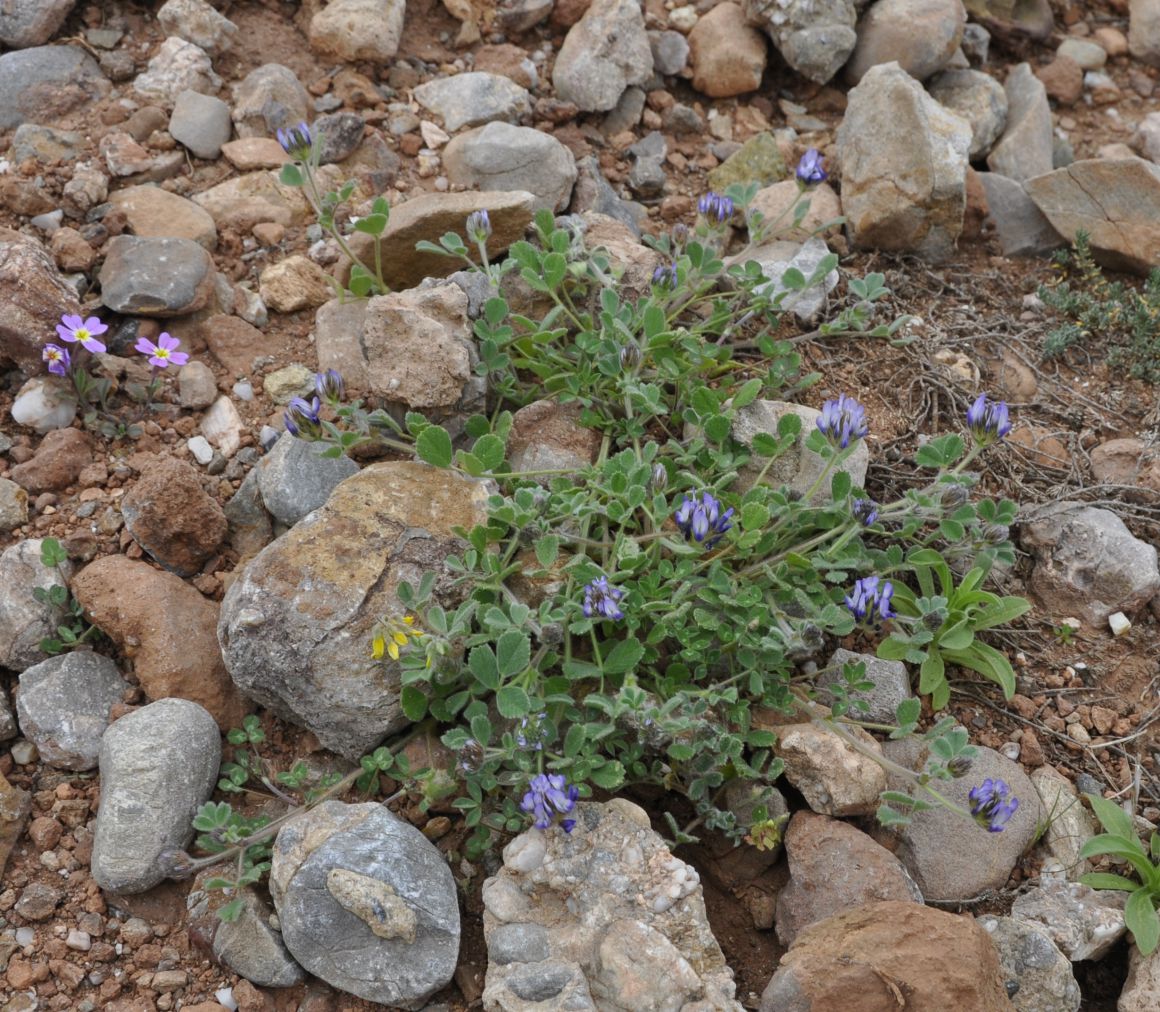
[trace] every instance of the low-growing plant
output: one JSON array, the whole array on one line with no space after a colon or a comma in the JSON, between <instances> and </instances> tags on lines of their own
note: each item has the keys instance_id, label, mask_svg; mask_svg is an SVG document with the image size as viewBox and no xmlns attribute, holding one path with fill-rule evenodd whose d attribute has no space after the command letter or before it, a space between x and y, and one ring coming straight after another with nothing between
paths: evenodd
<instances>
[{"instance_id":1,"label":"low-growing plant","mask_svg":"<svg viewBox=\"0 0 1160 1012\"><path fill-rule=\"evenodd\" d=\"M57 539L49 537L41 540L40 561L44 567L56 570L61 580L48 587L33 587L32 592L34 599L55 609L56 613L56 635L42 638L39 643L40 650L50 656L69 651L82 644L98 632L85 618L81 604L69 593L67 575L63 567L68 557L66 551Z\"/></svg>"},{"instance_id":2,"label":"low-growing plant","mask_svg":"<svg viewBox=\"0 0 1160 1012\"><path fill-rule=\"evenodd\" d=\"M1152 953L1160 942L1160 919L1155 908L1160 901L1160 833L1153 831L1147 848L1141 843L1130 815L1113 802L1094 794L1086 794L1087 800L1105 832L1089 839L1080 850L1080 859L1087 859L1106 855L1130 866L1137 879L1106 872L1093 872L1081 876L1081 882L1097 889L1125 890L1130 893L1124 909L1125 922L1140 952L1146 956Z\"/></svg>"},{"instance_id":3,"label":"low-growing plant","mask_svg":"<svg viewBox=\"0 0 1160 1012\"><path fill-rule=\"evenodd\" d=\"M1092 254L1089 234L1077 230L1073 249L1060 251L1054 259L1061 278L1056 284L1040 286L1038 293L1043 302L1064 317L1065 322L1049 331L1044 342L1044 358L1059 358L1074 346L1089 345L1093 338L1108 342L1107 359L1110 365L1126 370L1130 376L1153 383L1160 381L1160 269L1153 269L1141 287L1108 280Z\"/></svg>"}]
</instances>

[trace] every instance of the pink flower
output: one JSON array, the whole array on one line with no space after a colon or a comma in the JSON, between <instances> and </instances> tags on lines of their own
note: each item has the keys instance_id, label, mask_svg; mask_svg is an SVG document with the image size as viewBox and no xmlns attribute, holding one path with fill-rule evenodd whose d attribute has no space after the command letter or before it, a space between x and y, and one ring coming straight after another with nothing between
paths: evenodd
<instances>
[{"instance_id":1,"label":"pink flower","mask_svg":"<svg viewBox=\"0 0 1160 1012\"><path fill-rule=\"evenodd\" d=\"M92 353L103 353L107 350L105 344L98 340L96 336L104 333L109 328L96 317L91 317L84 319L77 315L62 315L61 323L56 325L57 332L61 339L67 342L79 342L84 348Z\"/></svg>"},{"instance_id":2,"label":"pink flower","mask_svg":"<svg viewBox=\"0 0 1160 1012\"><path fill-rule=\"evenodd\" d=\"M180 345L180 340L173 337L166 332L162 332L158 337L156 345L144 337L139 338L135 346L135 350L148 356L150 364L159 369L166 369L170 363L179 367L185 365L189 358L188 354L176 350Z\"/></svg>"}]
</instances>

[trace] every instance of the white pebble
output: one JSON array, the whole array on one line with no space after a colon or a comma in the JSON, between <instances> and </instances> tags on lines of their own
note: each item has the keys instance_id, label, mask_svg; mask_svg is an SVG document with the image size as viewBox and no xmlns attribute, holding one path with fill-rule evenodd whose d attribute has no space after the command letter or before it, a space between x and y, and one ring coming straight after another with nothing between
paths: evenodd
<instances>
[{"instance_id":1,"label":"white pebble","mask_svg":"<svg viewBox=\"0 0 1160 1012\"><path fill-rule=\"evenodd\" d=\"M213 457L214 450L204 436L198 435L189 439L187 446L190 452L200 465L205 465L209 464Z\"/></svg>"},{"instance_id":2,"label":"white pebble","mask_svg":"<svg viewBox=\"0 0 1160 1012\"><path fill-rule=\"evenodd\" d=\"M70 948L80 951L89 951L91 947L91 937L87 932L76 929L71 929L68 934L66 940L66 945Z\"/></svg>"},{"instance_id":3,"label":"white pebble","mask_svg":"<svg viewBox=\"0 0 1160 1012\"><path fill-rule=\"evenodd\" d=\"M236 383L232 389L234 394L239 400L246 401L250 401L254 399L254 391L250 382L242 380Z\"/></svg>"},{"instance_id":4,"label":"white pebble","mask_svg":"<svg viewBox=\"0 0 1160 1012\"><path fill-rule=\"evenodd\" d=\"M236 1012L238 1007L238 1003L234 997L232 987L226 987L220 989L215 992L215 999L230 1012Z\"/></svg>"},{"instance_id":5,"label":"white pebble","mask_svg":"<svg viewBox=\"0 0 1160 1012\"><path fill-rule=\"evenodd\" d=\"M1110 615L1108 619L1109 625L1114 636L1118 637L1125 634L1131 630L1132 626L1131 622L1123 612L1117 612Z\"/></svg>"},{"instance_id":6,"label":"white pebble","mask_svg":"<svg viewBox=\"0 0 1160 1012\"><path fill-rule=\"evenodd\" d=\"M35 930L30 926L23 926L16 929L16 941L19 946L26 947L33 944L35 940Z\"/></svg>"},{"instance_id":7,"label":"white pebble","mask_svg":"<svg viewBox=\"0 0 1160 1012\"><path fill-rule=\"evenodd\" d=\"M531 872L542 866L546 853L546 845L542 833L537 830L530 830L515 838L504 848L503 855L505 867L516 872Z\"/></svg>"},{"instance_id":8,"label":"white pebble","mask_svg":"<svg viewBox=\"0 0 1160 1012\"><path fill-rule=\"evenodd\" d=\"M19 740L12 744L10 748L11 755L14 762L19 765L26 765L35 761L38 754L36 747L33 743L25 740Z\"/></svg>"}]
</instances>

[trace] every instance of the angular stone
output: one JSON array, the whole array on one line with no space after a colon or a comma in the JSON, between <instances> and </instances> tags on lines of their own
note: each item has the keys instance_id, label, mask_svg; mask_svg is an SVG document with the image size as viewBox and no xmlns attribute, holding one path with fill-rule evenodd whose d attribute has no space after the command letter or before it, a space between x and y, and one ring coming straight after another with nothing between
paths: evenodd
<instances>
[{"instance_id":1,"label":"angular stone","mask_svg":"<svg viewBox=\"0 0 1160 1012\"><path fill-rule=\"evenodd\" d=\"M238 31L236 25L204 0L167 0L157 12L157 20L163 30L170 36L177 36L198 46L211 56L220 54L231 47Z\"/></svg>"},{"instance_id":2,"label":"angular stone","mask_svg":"<svg viewBox=\"0 0 1160 1012\"><path fill-rule=\"evenodd\" d=\"M404 22L405 0L334 0L311 18L308 35L311 48L323 58L345 62L367 61L382 62L390 60L397 52Z\"/></svg>"},{"instance_id":3,"label":"angular stone","mask_svg":"<svg viewBox=\"0 0 1160 1012\"><path fill-rule=\"evenodd\" d=\"M1052 171L1052 127L1050 110L1044 85L1033 73L1028 63L1020 63L1009 71L1005 87L1008 105L1007 127L987 158L987 165L992 171L1021 182Z\"/></svg>"},{"instance_id":4,"label":"angular stone","mask_svg":"<svg viewBox=\"0 0 1160 1012\"><path fill-rule=\"evenodd\" d=\"M333 290L321 268L305 256L296 255L264 268L260 276L259 293L268 308L276 312L287 313L320 306L331 298Z\"/></svg>"},{"instance_id":5,"label":"angular stone","mask_svg":"<svg viewBox=\"0 0 1160 1012\"><path fill-rule=\"evenodd\" d=\"M497 120L512 122L531 112L531 102L527 90L505 77L485 72L469 72L450 77L434 79L415 88L413 94L418 104L442 117L446 129L453 132L465 126L474 126Z\"/></svg>"},{"instance_id":6,"label":"angular stone","mask_svg":"<svg viewBox=\"0 0 1160 1012\"><path fill-rule=\"evenodd\" d=\"M198 158L215 160L220 156L222 145L230 139L232 127L229 105L215 97L188 90L177 94L168 128L170 135Z\"/></svg>"},{"instance_id":7,"label":"angular stone","mask_svg":"<svg viewBox=\"0 0 1160 1012\"><path fill-rule=\"evenodd\" d=\"M8 155L10 159L17 164L30 159L46 165L62 161L73 161L84 146L84 136L78 132L61 130L29 123L22 123L14 132Z\"/></svg>"},{"instance_id":8,"label":"angular stone","mask_svg":"<svg viewBox=\"0 0 1160 1012\"><path fill-rule=\"evenodd\" d=\"M1042 808L1046 815L1046 828L1039 843L1041 849L1064 868L1068 880L1075 881L1090 870L1088 861L1080 857L1081 848L1096 832L1092 819L1071 782L1051 767L1044 766L1032 771L1030 778L1040 798Z\"/></svg>"},{"instance_id":9,"label":"angular stone","mask_svg":"<svg viewBox=\"0 0 1160 1012\"><path fill-rule=\"evenodd\" d=\"M579 21L569 31L555 61L552 79L559 98L585 111L606 111L614 108L626 88L633 85L643 86L653 73L652 57L639 0L594 0Z\"/></svg>"},{"instance_id":10,"label":"angular stone","mask_svg":"<svg viewBox=\"0 0 1160 1012\"><path fill-rule=\"evenodd\" d=\"M1073 962L1102 959L1126 933L1123 909L1129 894L1113 890L1097 890L1079 883L1046 881L1016 897L1011 909L1011 917L1044 928L1062 952Z\"/></svg>"},{"instance_id":11,"label":"angular stone","mask_svg":"<svg viewBox=\"0 0 1160 1012\"><path fill-rule=\"evenodd\" d=\"M787 239L803 243L819 232L823 226L838 219L842 213L840 199L830 185L824 182L802 193L795 179L787 179L762 188L756 193L747 210L760 212L764 218L762 242L774 239ZM794 226L794 210L800 201L807 201L807 210L798 225ZM840 232L840 225L832 226L820 234L825 239Z\"/></svg>"},{"instance_id":12,"label":"angular stone","mask_svg":"<svg viewBox=\"0 0 1160 1012\"><path fill-rule=\"evenodd\" d=\"M135 676L149 700L177 697L190 700L204 706L224 731L238 726L252 705L238 692L226 673L216 635L219 607L172 573L158 571L149 564L114 555L95 560L72 580L72 590L89 620L108 635L132 664Z\"/></svg>"},{"instance_id":13,"label":"angular stone","mask_svg":"<svg viewBox=\"0 0 1160 1012\"><path fill-rule=\"evenodd\" d=\"M209 95L217 94L223 83L214 71L208 54L198 46L175 36L167 37L157 52L150 60L146 71L134 79L133 88L138 94L166 107L172 107L180 93L190 90Z\"/></svg>"},{"instance_id":14,"label":"angular stone","mask_svg":"<svg viewBox=\"0 0 1160 1012\"><path fill-rule=\"evenodd\" d=\"M239 449L243 423L233 402L228 396L222 395L213 404L203 417L200 426L202 433L209 442L216 446L227 459L233 456Z\"/></svg>"},{"instance_id":15,"label":"angular stone","mask_svg":"<svg viewBox=\"0 0 1160 1012\"><path fill-rule=\"evenodd\" d=\"M205 562L218 551L225 539L228 525L220 505L204 491L196 471L188 463L169 457L159 457L144 468L140 477L121 500L121 510L127 530L144 550L164 567L180 576L189 577L197 574Z\"/></svg>"},{"instance_id":16,"label":"angular stone","mask_svg":"<svg viewBox=\"0 0 1160 1012\"><path fill-rule=\"evenodd\" d=\"M217 397L216 381L211 369L202 362L194 360L181 367L178 377L179 403L182 407L198 410L209 407Z\"/></svg>"},{"instance_id":17,"label":"angular stone","mask_svg":"<svg viewBox=\"0 0 1160 1012\"><path fill-rule=\"evenodd\" d=\"M523 238L536 209L542 204L533 193L514 189L472 192L424 194L391 208L390 221L381 241L381 259L384 280L395 290L412 288L427 277L442 278L458 268L457 262L445 256L417 251L414 246L421 241L437 242L442 235L450 231L455 232L471 247L464 224L471 213L486 210L493 230L487 245L489 256L493 262L501 258L511 244ZM365 263L373 263L373 239L357 232L350 239L351 248ZM349 263L335 274L344 284L349 276Z\"/></svg>"},{"instance_id":18,"label":"angular stone","mask_svg":"<svg viewBox=\"0 0 1160 1012\"><path fill-rule=\"evenodd\" d=\"M59 117L106 94L110 86L95 60L81 47L63 45L59 46L40 46L6 53L0 57L0 130L10 130L26 122L51 124Z\"/></svg>"},{"instance_id":19,"label":"angular stone","mask_svg":"<svg viewBox=\"0 0 1160 1012\"><path fill-rule=\"evenodd\" d=\"M867 704L866 709L851 706L850 715L856 719L884 723L895 723L897 706L911 696L910 677L904 664L900 661L882 660L871 654L857 653L839 647L831 656L826 668L816 679L819 701L829 704L834 697L826 687L835 684L844 684L843 667L847 664L865 664L864 678L874 683L872 689L861 691L848 691L847 698L852 702L861 700Z\"/></svg>"},{"instance_id":20,"label":"angular stone","mask_svg":"<svg viewBox=\"0 0 1160 1012\"><path fill-rule=\"evenodd\" d=\"M193 836L192 820L199 806L210 798L216 783L221 757L221 738L212 717L199 705L182 699L162 699L121 718L105 732L100 751L101 802L97 815L91 862L91 876L101 888L116 893L139 893L159 883L166 877L158 859L165 849L186 847Z\"/></svg>"},{"instance_id":21,"label":"angular stone","mask_svg":"<svg viewBox=\"0 0 1160 1012\"><path fill-rule=\"evenodd\" d=\"M1152 954L1145 958L1134 945L1129 952L1129 972L1117 1004L1117 1012L1151 1012L1160 1006L1160 950L1154 950ZM4 869L0 863L0 873Z\"/></svg>"},{"instance_id":22,"label":"angular stone","mask_svg":"<svg viewBox=\"0 0 1160 1012\"><path fill-rule=\"evenodd\" d=\"M49 491L60 491L75 483L84 467L92 463L93 443L89 435L79 429L63 428L47 433L31 459L12 468L10 472L12 480L33 494Z\"/></svg>"},{"instance_id":23,"label":"angular stone","mask_svg":"<svg viewBox=\"0 0 1160 1012\"><path fill-rule=\"evenodd\" d=\"M21 673L16 703L21 732L35 745L42 759L53 768L71 770L89 770L97 765L102 736L109 724L109 711L130 688L111 659L90 651L76 651L47 659Z\"/></svg>"},{"instance_id":24,"label":"angular stone","mask_svg":"<svg viewBox=\"0 0 1160 1012\"><path fill-rule=\"evenodd\" d=\"M580 425L580 405L573 404L563 405L553 400L539 400L525 406L515 413L507 445L508 460L512 469L517 471L568 470L579 472L593 463L598 453L601 440L599 432ZM542 480L546 485L552 476L546 474Z\"/></svg>"},{"instance_id":25,"label":"angular stone","mask_svg":"<svg viewBox=\"0 0 1160 1012\"><path fill-rule=\"evenodd\" d=\"M876 810L881 792L886 789L887 777L881 766L832 732L807 723L787 725L777 729L778 740L773 750L785 762L785 776L801 793L812 810L820 814L839 816L868 815ZM852 728L848 731L862 740L865 750L879 752L878 742L860 729Z\"/></svg>"},{"instance_id":26,"label":"angular stone","mask_svg":"<svg viewBox=\"0 0 1160 1012\"><path fill-rule=\"evenodd\" d=\"M48 42L60 27L74 6L75 0L14 0L0 9L0 43L11 49L22 49L35 46L41 46Z\"/></svg>"},{"instance_id":27,"label":"angular stone","mask_svg":"<svg viewBox=\"0 0 1160 1012\"><path fill-rule=\"evenodd\" d=\"M262 169L277 168L291 160L289 156L274 137L246 137L230 141L222 145L222 153L231 164L240 171L245 172Z\"/></svg>"},{"instance_id":28,"label":"angular stone","mask_svg":"<svg viewBox=\"0 0 1160 1012\"><path fill-rule=\"evenodd\" d=\"M876 830L913 875L926 900L966 900L988 890L1002 889L1019 858L1034 839L1044 814L1036 791L1021 767L992 749L979 746L968 777L940 782L939 791L952 803L969 810L969 791L987 778L1000 779L1007 783L1020 805L1001 833L992 833L942 805L913 814L909 825ZM925 744L915 739L883 743L885 757L916 771L924 767L930 755ZM892 774L888 781L891 790L905 790L911 782Z\"/></svg>"},{"instance_id":29,"label":"angular stone","mask_svg":"<svg viewBox=\"0 0 1160 1012\"><path fill-rule=\"evenodd\" d=\"M229 588L222 606L219 638L232 679L248 694L284 718L311 728L325 746L353 760L408 723L398 703L397 662L373 660L369 647L376 622L384 616L401 616L404 610L395 593L402 579L416 585L425 571L440 573L444 558L462 547L451 531L453 526L471 527L485 521L488 484L415 463L373 464L335 488L327 503L258 554ZM435 599L453 607L459 593L448 573L436 581Z\"/></svg>"},{"instance_id":30,"label":"angular stone","mask_svg":"<svg viewBox=\"0 0 1160 1012\"><path fill-rule=\"evenodd\" d=\"M125 214L130 230L137 236L147 238L181 238L191 240L211 251L217 244L217 231L212 218L206 211L190 200L154 185L130 186L110 194L110 203Z\"/></svg>"},{"instance_id":31,"label":"angular stone","mask_svg":"<svg viewBox=\"0 0 1160 1012\"><path fill-rule=\"evenodd\" d=\"M74 315L80 312L77 294L62 278L49 251L37 240L10 229L0 229L0 360L13 361L30 376L43 373L42 348L52 331L47 325L67 314Z\"/></svg>"},{"instance_id":32,"label":"angular stone","mask_svg":"<svg viewBox=\"0 0 1160 1012\"><path fill-rule=\"evenodd\" d=\"M493 121L486 126L469 131L454 138L444 151L444 163L449 180L454 184L483 189L532 192L536 196L535 207L558 211L567 206L577 175L575 161L570 151L553 136L533 129Z\"/></svg>"},{"instance_id":33,"label":"angular stone","mask_svg":"<svg viewBox=\"0 0 1160 1012\"><path fill-rule=\"evenodd\" d=\"M239 556L240 563L246 561L273 540L273 531L271 519L264 506L258 486L258 475L256 467L248 473L236 493L223 508L229 524L229 544Z\"/></svg>"},{"instance_id":34,"label":"angular stone","mask_svg":"<svg viewBox=\"0 0 1160 1012\"><path fill-rule=\"evenodd\" d=\"M258 171L230 178L193 196L194 202L206 210L219 227L229 227L245 233L261 222L273 222L287 226L303 224L310 213L308 204L299 189L285 186L280 183L276 172ZM325 165L318 171L321 186L329 187L335 178L335 170Z\"/></svg>"},{"instance_id":35,"label":"angular stone","mask_svg":"<svg viewBox=\"0 0 1160 1012\"><path fill-rule=\"evenodd\" d=\"M310 443L286 434L279 438L272 451L264 457L255 470L263 503L267 511L283 524L290 526L325 504L330 495L341 482L358 472L358 465L345 455L335 458L320 456L326 446Z\"/></svg>"},{"instance_id":36,"label":"angular stone","mask_svg":"<svg viewBox=\"0 0 1160 1012\"><path fill-rule=\"evenodd\" d=\"M978 917L978 923L989 933L998 953L1009 992L1013 994L1016 1009L1020 1012L1078 1012L1081 1001L1080 988L1074 977L1071 961L1059 951L1051 937L1039 926L1010 917L987 916Z\"/></svg>"},{"instance_id":37,"label":"angular stone","mask_svg":"<svg viewBox=\"0 0 1160 1012\"><path fill-rule=\"evenodd\" d=\"M807 279L812 277L830 252L825 240L813 237L800 244L792 242L776 242L757 247L742 256L744 261L756 261L768 282L754 287L754 293L770 299L782 296L780 304L783 311L790 312L801 322L810 322L816 319L825 307L829 293L838 286L839 276L836 268L829 270L817 283L798 290L787 288L782 279L787 270L794 269ZM736 262L731 258L726 263Z\"/></svg>"},{"instance_id":38,"label":"angular stone","mask_svg":"<svg viewBox=\"0 0 1160 1012\"><path fill-rule=\"evenodd\" d=\"M1065 241L1038 207L1027 191L1024 184L997 173L983 172L977 174L985 192L988 209L987 218L995 227L1003 256L1042 256L1064 245Z\"/></svg>"},{"instance_id":39,"label":"angular stone","mask_svg":"<svg viewBox=\"0 0 1160 1012\"><path fill-rule=\"evenodd\" d=\"M933 79L928 86L929 93L941 104L971 124L973 130L968 159L974 161L986 155L1004 130L1008 114L1008 100L1006 90L990 75L969 69L946 70Z\"/></svg>"},{"instance_id":40,"label":"angular stone","mask_svg":"<svg viewBox=\"0 0 1160 1012\"><path fill-rule=\"evenodd\" d=\"M234 376L246 376L251 372L254 359L263 354L264 336L258 329L240 318L215 314L198 327L215 358Z\"/></svg>"},{"instance_id":41,"label":"angular stone","mask_svg":"<svg viewBox=\"0 0 1160 1012\"><path fill-rule=\"evenodd\" d=\"M239 138L270 138L277 129L293 126L309 118L311 106L310 97L292 70L280 64L270 63L256 68L234 87L232 118Z\"/></svg>"},{"instance_id":42,"label":"angular stone","mask_svg":"<svg viewBox=\"0 0 1160 1012\"><path fill-rule=\"evenodd\" d=\"M39 434L46 434L72 425L78 408L78 400L70 382L63 378L49 375L33 377L24 384L17 393L11 407L11 416L16 423L33 429Z\"/></svg>"},{"instance_id":43,"label":"angular stone","mask_svg":"<svg viewBox=\"0 0 1160 1012\"><path fill-rule=\"evenodd\" d=\"M0 478L0 532L9 532L28 522L28 492L17 484L5 478Z\"/></svg>"},{"instance_id":44,"label":"angular stone","mask_svg":"<svg viewBox=\"0 0 1160 1012\"><path fill-rule=\"evenodd\" d=\"M121 235L111 239L106 246L106 258L100 274L102 304L115 312L136 315L168 317L188 314L207 306L214 289L213 261L204 247L188 238L149 238Z\"/></svg>"},{"instance_id":45,"label":"angular stone","mask_svg":"<svg viewBox=\"0 0 1160 1012\"><path fill-rule=\"evenodd\" d=\"M761 187L767 187L786 178L788 173L782 153L772 133L765 132L752 137L738 150L708 174L709 185L716 191L723 193L730 185L756 183Z\"/></svg>"},{"instance_id":46,"label":"angular stone","mask_svg":"<svg viewBox=\"0 0 1160 1012\"><path fill-rule=\"evenodd\" d=\"M820 84L827 83L847 61L857 42L855 27L857 12L854 0L827 0L821 4L813 0L745 0L744 7L749 20L765 29L788 65L810 80Z\"/></svg>"},{"instance_id":47,"label":"angular stone","mask_svg":"<svg viewBox=\"0 0 1160 1012\"><path fill-rule=\"evenodd\" d=\"M1129 0L1129 23L1128 40L1130 53L1134 58L1152 66L1160 66L1160 4L1153 0Z\"/></svg>"},{"instance_id":48,"label":"angular stone","mask_svg":"<svg viewBox=\"0 0 1160 1012\"><path fill-rule=\"evenodd\" d=\"M362 345L361 336L369 301L335 298L322 305L315 315L314 334L319 370L336 369L343 377L348 394L354 396L365 395L370 389L365 352Z\"/></svg>"},{"instance_id":49,"label":"angular stone","mask_svg":"<svg viewBox=\"0 0 1160 1012\"><path fill-rule=\"evenodd\" d=\"M760 86L767 59L766 42L762 34L749 24L741 6L731 1L718 4L700 17L688 39L694 86L698 91L715 98L736 96L757 90Z\"/></svg>"},{"instance_id":50,"label":"angular stone","mask_svg":"<svg viewBox=\"0 0 1160 1012\"><path fill-rule=\"evenodd\" d=\"M946 67L960 45L967 14L959 0L877 0L863 15L857 26L858 40L845 71L846 79L853 84L859 83L871 68L893 62L914 79L922 81Z\"/></svg>"},{"instance_id":51,"label":"angular stone","mask_svg":"<svg viewBox=\"0 0 1160 1012\"><path fill-rule=\"evenodd\" d=\"M1079 229L1088 232L1095 257L1103 266L1146 276L1160 258L1160 166L1139 158L1081 160L1027 181L1026 188L1030 197L1064 239L1072 242Z\"/></svg>"},{"instance_id":52,"label":"angular stone","mask_svg":"<svg viewBox=\"0 0 1160 1012\"><path fill-rule=\"evenodd\" d=\"M924 258L937 261L949 257L962 230L966 199L967 156L972 135L970 125L928 96L919 84L894 62L872 67L850 93L846 115L838 131L838 149L843 175L842 202L851 239L857 247L913 252Z\"/></svg>"},{"instance_id":53,"label":"angular stone","mask_svg":"<svg viewBox=\"0 0 1160 1012\"><path fill-rule=\"evenodd\" d=\"M57 586L66 587L73 568L67 560L60 569L45 567L41 561L42 539L29 539L15 543L0 554L0 613L0 667L20 672L45 660L48 656L39 648L40 640L54 635L59 616L55 606L36 600L32 592L38 588L48 590Z\"/></svg>"},{"instance_id":54,"label":"angular stone","mask_svg":"<svg viewBox=\"0 0 1160 1012\"><path fill-rule=\"evenodd\" d=\"M1043 508L1022 527L1021 544L1032 552L1037 560L1029 581L1030 589L1053 616L1075 615L1095 627L1102 627L1110 614L1119 611L1131 613L1145 605L1160 591L1160 573L1155 546L1134 537L1116 513L1076 502L1062 501Z\"/></svg>"},{"instance_id":55,"label":"angular stone","mask_svg":"<svg viewBox=\"0 0 1160 1012\"><path fill-rule=\"evenodd\" d=\"M996 950L985 930L970 919L913 903L883 901L868 904L813 924L799 935L761 996L760 1012L803 1012L840 1009L844 1012L867 1012L900 1008L898 995L912 1009L1008 1012L1012 1009Z\"/></svg>"}]
</instances>

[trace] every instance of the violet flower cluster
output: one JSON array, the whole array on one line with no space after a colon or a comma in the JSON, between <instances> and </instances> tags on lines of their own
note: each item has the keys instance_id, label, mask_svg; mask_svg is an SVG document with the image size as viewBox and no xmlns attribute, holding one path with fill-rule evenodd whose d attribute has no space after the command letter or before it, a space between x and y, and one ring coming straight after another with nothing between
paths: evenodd
<instances>
[{"instance_id":1,"label":"violet flower cluster","mask_svg":"<svg viewBox=\"0 0 1160 1012\"><path fill-rule=\"evenodd\" d=\"M733 508L722 511L720 502L706 490L699 499L685 495L682 502L675 512L674 519L683 536L698 543L704 543L706 548L713 548L732 527Z\"/></svg>"},{"instance_id":2,"label":"violet flower cluster","mask_svg":"<svg viewBox=\"0 0 1160 1012\"><path fill-rule=\"evenodd\" d=\"M868 430L864 407L854 398L841 394L838 398L825 402L816 423L818 429L835 448L845 449L852 443L867 436Z\"/></svg>"},{"instance_id":3,"label":"violet flower cluster","mask_svg":"<svg viewBox=\"0 0 1160 1012\"><path fill-rule=\"evenodd\" d=\"M276 134L277 140L287 154L300 161L306 161L311 153L313 141L308 125L303 121L294 127L283 129L277 129Z\"/></svg>"},{"instance_id":4,"label":"violet flower cluster","mask_svg":"<svg viewBox=\"0 0 1160 1012\"><path fill-rule=\"evenodd\" d=\"M893 585L890 581L880 579L876 574L858 579L853 589L845 598L845 604L858 623L874 626L895 616L890 605L894 590Z\"/></svg>"},{"instance_id":5,"label":"violet flower cluster","mask_svg":"<svg viewBox=\"0 0 1160 1012\"><path fill-rule=\"evenodd\" d=\"M1003 780L988 778L969 792L972 815L978 823L992 833L1001 832L1018 808L1020 800L1012 794L1008 785Z\"/></svg>"},{"instance_id":6,"label":"violet flower cluster","mask_svg":"<svg viewBox=\"0 0 1160 1012\"><path fill-rule=\"evenodd\" d=\"M985 446L1003 439L1012 429L1007 404L1003 401L995 402L987 397L985 393L981 393L968 409L966 417L968 426L978 446Z\"/></svg>"},{"instance_id":7,"label":"violet flower cluster","mask_svg":"<svg viewBox=\"0 0 1160 1012\"><path fill-rule=\"evenodd\" d=\"M828 175L823 166L823 159L817 149L809 148L800 160L795 173L797 180L806 186L819 184L827 179Z\"/></svg>"},{"instance_id":8,"label":"violet flower cluster","mask_svg":"<svg viewBox=\"0 0 1160 1012\"><path fill-rule=\"evenodd\" d=\"M524 812L533 815L535 828L543 830L549 828L557 815L569 815L574 809L579 793L577 786L568 784L566 777L561 774L541 774L532 778L529 787L520 804L520 809ZM566 833L570 833L576 822L570 817L561 820L560 824Z\"/></svg>"},{"instance_id":9,"label":"violet flower cluster","mask_svg":"<svg viewBox=\"0 0 1160 1012\"><path fill-rule=\"evenodd\" d=\"M734 211L734 201L730 198L710 191L700 197L698 204L698 212L704 217L714 219L720 224L732 218Z\"/></svg>"},{"instance_id":10,"label":"violet flower cluster","mask_svg":"<svg viewBox=\"0 0 1160 1012\"><path fill-rule=\"evenodd\" d=\"M590 618L596 617L615 621L623 618L624 614L618 603L624 597L624 590L610 585L606 576L601 576L590 582L584 589L583 614Z\"/></svg>"}]
</instances>

